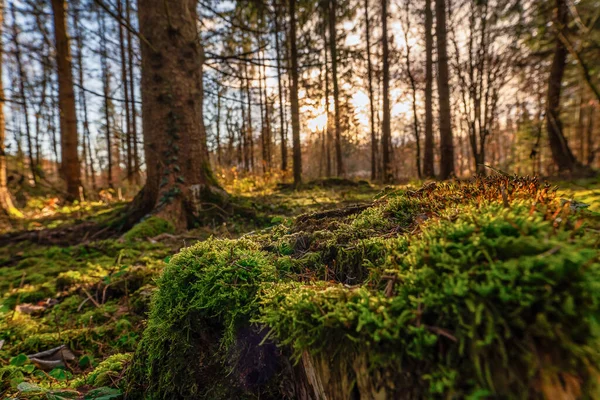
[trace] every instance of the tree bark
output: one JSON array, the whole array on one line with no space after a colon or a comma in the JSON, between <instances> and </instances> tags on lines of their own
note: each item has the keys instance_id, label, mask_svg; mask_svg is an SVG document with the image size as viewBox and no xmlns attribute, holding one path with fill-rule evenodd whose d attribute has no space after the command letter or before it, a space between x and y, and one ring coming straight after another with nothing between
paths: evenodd
<instances>
[{"instance_id":1,"label":"tree bark","mask_svg":"<svg viewBox=\"0 0 600 400\"><path fill-rule=\"evenodd\" d=\"M555 40L555 48L548 81L548 85L546 107L546 125L550 147L553 159L560 172L574 172L581 167L573 154L563 133L563 126L560 117L560 107L561 87L566 65L568 51L564 44L559 38L560 32L568 23L568 10L565 0L556 0L555 5L555 21L557 32Z\"/></svg>"},{"instance_id":2,"label":"tree bark","mask_svg":"<svg viewBox=\"0 0 600 400\"><path fill-rule=\"evenodd\" d=\"M326 164L326 176L331 178L333 169L332 169L331 146L333 142L332 134L331 130L330 105L330 94L329 71L328 55L327 44L328 44L327 37L327 30L323 29L324 60L325 84L325 109L327 118L326 127L326 142L325 146Z\"/></svg>"},{"instance_id":3,"label":"tree bark","mask_svg":"<svg viewBox=\"0 0 600 400\"><path fill-rule=\"evenodd\" d=\"M145 156L147 168L147 181L137 204L141 211L150 212L172 222L179 229L190 227L202 216L204 204L223 201L224 192L218 186L210 167L203 116L203 52L197 28L198 17L195 0L181 0L174 2L165 2L161 0L138 0L138 9L140 32L148 41L141 41L142 69L142 114Z\"/></svg>"},{"instance_id":4,"label":"tree bark","mask_svg":"<svg viewBox=\"0 0 600 400\"><path fill-rule=\"evenodd\" d=\"M62 160L61 165L62 174L66 182L67 190L67 200L75 200L79 195L79 189L81 185L80 174L80 165L78 151L77 119L74 94L70 44L67 32L66 5L66 0L51 0L52 5L55 33L57 70L59 89L59 98Z\"/></svg>"},{"instance_id":5,"label":"tree bark","mask_svg":"<svg viewBox=\"0 0 600 400\"><path fill-rule=\"evenodd\" d=\"M293 169L294 185L300 185L302 178L302 160L300 136L299 102L298 95L299 77L296 22L296 0L289 0L290 28L289 36L291 65L291 80L290 93L291 109L292 131L293 153Z\"/></svg>"},{"instance_id":6,"label":"tree bark","mask_svg":"<svg viewBox=\"0 0 600 400\"><path fill-rule=\"evenodd\" d=\"M375 180L377 177L377 143L375 125L375 108L373 82L373 70L370 45L371 47L369 9L369 0L364 0L366 42L367 64L368 86L369 95L370 113L371 147L371 180Z\"/></svg>"},{"instance_id":7,"label":"tree bark","mask_svg":"<svg viewBox=\"0 0 600 400\"><path fill-rule=\"evenodd\" d=\"M440 144L440 179L447 179L455 174L454 167L454 151L451 121L450 94L448 65L447 46L446 10L445 0L435 0L437 53L438 63L438 85Z\"/></svg>"},{"instance_id":8,"label":"tree bark","mask_svg":"<svg viewBox=\"0 0 600 400\"><path fill-rule=\"evenodd\" d=\"M252 122L252 103L251 82L248 70L246 63L244 63L244 70L246 81L246 95L248 103L248 110L247 117L248 121L247 126L248 128L246 133L247 137L247 146L245 151L247 152L247 157L249 161L249 166L248 170L254 170L254 136Z\"/></svg>"},{"instance_id":9,"label":"tree bark","mask_svg":"<svg viewBox=\"0 0 600 400\"><path fill-rule=\"evenodd\" d=\"M104 16L101 10L98 11L98 16L100 23L100 36L101 44L100 57L102 74L103 90L104 97L103 102L105 125L105 136L107 151L107 182L109 187L113 189L116 180L115 167L116 166L113 149L118 147L117 143L113 143L111 126L110 103L109 99L110 93L110 84L109 67L107 57L107 51L105 31L106 29Z\"/></svg>"},{"instance_id":10,"label":"tree bark","mask_svg":"<svg viewBox=\"0 0 600 400\"><path fill-rule=\"evenodd\" d=\"M3 72L3 43L0 39L0 211L8 215L15 216L21 216L20 212L15 208L7 186L7 168L5 148L5 141L6 137L4 107ZM0 37L2 37L4 13L4 8L5 4L4 0L0 0Z\"/></svg>"},{"instance_id":11,"label":"tree bark","mask_svg":"<svg viewBox=\"0 0 600 400\"><path fill-rule=\"evenodd\" d=\"M279 5L277 0L274 0L274 4L273 4L275 12L274 16L275 38L275 45L277 62L276 62L278 86L279 104L280 135L281 163L281 171L287 171L287 139L285 133L285 112L283 100L284 96L282 87L281 54L279 17L280 19Z\"/></svg>"},{"instance_id":12,"label":"tree bark","mask_svg":"<svg viewBox=\"0 0 600 400\"><path fill-rule=\"evenodd\" d=\"M382 141L383 180L385 183L389 183L393 178L393 173L392 169L390 148L391 142L391 122L389 94L389 82L390 78L389 63L389 48L388 43L387 20L388 7L387 0L381 0L382 38L383 78L383 87L382 91L383 101Z\"/></svg>"},{"instance_id":13,"label":"tree bark","mask_svg":"<svg viewBox=\"0 0 600 400\"><path fill-rule=\"evenodd\" d=\"M128 67L129 79L128 83L130 87L129 91L131 98L131 104L130 102L131 111L130 115L131 119L130 126L132 130L131 134L132 138L133 152L133 170L134 178L133 180L136 185L140 185L140 161L138 145L137 118L137 112L135 86L133 57L133 36L130 30L127 30ZM127 24L131 26L130 4L129 0L125 0L125 15Z\"/></svg>"},{"instance_id":14,"label":"tree bark","mask_svg":"<svg viewBox=\"0 0 600 400\"><path fill-rule=\"evenodd\" d=\"M19 78L18 87L24 119L26 139L28 148L28 153L29 167L34 185L37 181L37 165L34 158L34 148L32 140L32 135L30 125L29 116L28 97L25 91L25 87L27 79L23 64L20 44L19 39L19 31L16 20L16 16L14 4L11 3L11 12L13 23L12 28L13 30L12 37L15 48L15 57L18 76Z\"/></svg>"},{"instance_id":15,"label":"tree bark","mask_svg":"<svg viewBox=\"0 0 600 400\"><path fill-rule=\"evenodd\" d=\"M424 144L423 173L425 177L430 178L434 176L434 149L433 126L433 17L431 9L431 0L425 0L425 50L426 54L425 71L425 121Z\"/></svg>"},{"instance_id":16,"label":"tree bark","mask_svg":"<svg viewBox=\"0 0 600 400\"><path fill-rule=\"evenodd\" d=\"M411 55L411 46L409 43L408 33L410 29L410 2L406 2L405 6L406 10L406 19L403 23L403 28L406 50L405 58L406 64L406 69L409 81L411 87L412 97L413 125L413 133L415 138L416 156L416 163L417 175L420 180L422 178L421 159L420 133L417 106L417 85L415 77L412 70Z\"/></svg>"},{"instance_id":17,"label":"tree bark","mask_svg":"<svg viewBox=\"0 0 600 400\"><path fill-rule=\"evenodd\" d=\"M133 143L131 131L131 119L130 112L128 74L127 67L128 66L125 48L125 37L123 25L119 23L119 37L120 45L121 67L121 75L123 92L125 109L125 125L126 147L126 157L127 179L129 184L133 184L134 180L133 173ZM123 0L118 0L117 2L118 14L120 18L124 19L123 5Z\"/></svg>"},{"instance_id":18,"label":"tree bark","mask_svg":"<svg viewBox=\"0 0 600 400\"><path fill-rule=\"evenodd\" d=\"M332 80L333 86L334 108L335 140L335 150L337 169L337 176L342 176L345 174L345 170L343 161L341 143L341 120L339 98L339 88L337 64L337 35L336 26L337 0L329 0L329 12L328 16L329 24L329 39L330 55L332 67Z\"/></svg>"}]
</instances>

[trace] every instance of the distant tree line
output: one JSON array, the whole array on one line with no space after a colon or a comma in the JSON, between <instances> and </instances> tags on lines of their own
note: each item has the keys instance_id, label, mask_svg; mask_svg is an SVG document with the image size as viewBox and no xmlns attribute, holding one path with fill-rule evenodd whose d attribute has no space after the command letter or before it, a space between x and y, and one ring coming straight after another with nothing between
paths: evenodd
<instances>
[{"instance_id":1,"label":"distant tree line","mask_svg":"<svg viewBox=\"0 0 600 400\"><path fill-rule=\"evenodd\" d=\"M262 0L215 1L101 0L2 0L2 116L0 120L0 208L15 211L12 191L40 187L60 191L67 200L81 199L103 188L118 188L133 194L142 188L131 208L131 220L156 211L189 226L204 203L225 197L213 171L232 170L245 174L265 174L290 170L293 183L320 176L364 177L387 183L410 178L448 178L487 173L486 165L502 170L524 174L588 176L600 165L598 157L600 11L595 0L555 0L546 2L506 0Z\"/></svg>"}]
</instances>

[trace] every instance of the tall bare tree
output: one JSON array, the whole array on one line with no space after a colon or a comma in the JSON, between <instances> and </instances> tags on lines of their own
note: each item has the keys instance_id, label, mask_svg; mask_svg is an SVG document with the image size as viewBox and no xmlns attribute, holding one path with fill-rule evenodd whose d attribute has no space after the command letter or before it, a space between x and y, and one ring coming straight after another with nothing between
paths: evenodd
<instances>
[{"instance_id":1,"label":"tall bare tree","mask_svg":"<svg viewBox=\"0 0 600 400\"><path fill-rule=\"evenodd\" d=\"M73 200L78 197L81 184L78 148L77 120L75 102L72 68L70 43L67 31L66 0L52 0L55 36L57 72L59 89L58 94L58 99L60 112L61 148L62 159L61 166L61 171L66 183L68 200Z\"/></svg>"},{"instance_id":2,"label":"tall bare tree","mask_svg":"<svg viewBox=\"0 0 600 400\"><path fill-rule=\"evenodd\" d=\"M371 35L369 11L369 0L364 0L365 24L366 45L367 61L367 72L370 113L371 157L371 180L375 180L377 177L377 147L378 149L375 126L375 107L373 83L373 69L371 53Z\"/></svg>"},{"instance_id":3,"label":"tall bare tree","mask_svg":"<svg viewBox=\"0 0 600 400\"><path fill-rule=\"evenodd\" d=\"M290 47L290 60L291 66L290 70L291 78L290 94L291 108L292 131L293 151L293 176L295 185L300 185L302 178L302 158L300 138L300 127L299 104L298 92L299 80L298 53L297 47L296 4L296 0L289 0L288 4L289 6L290 29L288 39Z\"/></svg>"},{"instance_id":4,"label":"tall bare tree","mask_svg":"<svg viewBox=\"0 0 600 400\"><path fill-rule=\"evenodd\" d=\"M6 214L17 217L22 215L15 207L7 187L7 166L5 148L6 133L5 126L4 104L5 100L4 98L3 75L3 53L4 55L3 41L0 39L0 211ZM2 37L4 22L4 0L0 0L0 37Z\"/></svg>"},{"instance_id":5,"label":"tall bare tree","mask_svg":"<svg viewBox=\"0 0 600 400\"><path fill-rule=\"evenodd\" d=\"M439 117L440 143L440 179L447 179L454 175L454 150L452 129L450 99L450 91L447 48L446 6L446 0L435 0L436 22L437 58L438 70L438 85Z\"/></svg>"},{"instance_id":6,"label":"tall bare tree","mask_svg":"<svg viewBox=\"0 0 600 400\"><path fill-rule=\"evenodd\" d=\"M277 78L278 86L279 108L280 134L281 162L281 171L287 171L287 140L285 126L285 119L284 96L282 80L283 81L282 75L281 60L283 54L281 53L280 36L280 29L279 20L281 17L281 8L278 0L274 0L273 4L274 10L274 16L273 16L275 32L274 31L275 39Z\"/></svg>"},{"instance_id":7,"label":"tall bare tree","mask_svg":"<svg viewBox=\"0 0 600 400\"><path fill-rule=\"evenodd\" d=\"M341 176L345 174L344 162L342 154L341 133L341 114L339 96L338 58L337 49L337 0L329 0L328 18L329 26L329 43L331 63L334 106L335 147L335 151L337 168L337 175Z\"/></svg>"},{"instance_id":8,"label":"tall bare tree","mask_svg":"<svg viewBox=\"0 0 600 400\"><path fill-rule=\"evenodd\" d=\"M381 0L382 37L382 80L383 90L382 88L383 106L382 135L382 150L383 172L383 181L387 183L391 181L393 177L393 172L391 160L391 115L389 95L389 90L390 78L388 33L387 29L388 13L388 0Z\"/></svg>"},{"instance_id":9,"label":"tall bare tree","mask_svg":"<svg viewBox=\"0 0 600 400\"><path fill-rule=\"evenodd\" d=\"M34 185L37 181L37 165L35 159L35 154L29 116L29 97L26 93L26 85L28 85L28 81L24 66L19 34L19 26L18 28L14 3L11 3L12 29L12 39L15 49L15 55L18 77L18 87L25 126L25 135L28 148L29 170L30 168L31 176Z\"/></svg>"},{"instance_id":10,"label":"tall bare tree","mask_svg":"<svg viewBox=\"0 0 600 400\"><path fill-rule=\"evenodd\" d=\"M434 176L434 149L433 126L433 15L431 9L431 0L425 0L425 53L426 58L425 65L425 105L424 147L423 170L423 175L430 178Z\"/></svg>"}]
</instances>

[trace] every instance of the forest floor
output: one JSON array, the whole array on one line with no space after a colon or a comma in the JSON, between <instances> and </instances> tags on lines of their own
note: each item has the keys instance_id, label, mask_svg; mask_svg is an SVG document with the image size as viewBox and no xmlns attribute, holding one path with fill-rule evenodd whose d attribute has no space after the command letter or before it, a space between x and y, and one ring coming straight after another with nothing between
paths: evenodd
<instances>
[{"instance_id":1,"label":"forest floor","mask_svg":"<svg viewBox=\"0 0 600 400\"><path fill-rule=\"evenodd\" d=\"M210 237L235 238L249 232L288 222L298 215L370 202L390 189L361 182L326 180L307 185L301 190L273 186L258 188L228 187L237 202L255 210L259 216L250 220L230 215L226 223L221 222L175 235L158 226L143 224L121 237L100 241L84 234L78 242L68 245L43 245L31 240L14 241L0 238L0 398L24 398L61 399L66 398L107 399L120 397L119 382L145 327L146 316L157 278L170 258L181 248ZM54 198L33 198L23 211L25 219L0 222L0 234L36 229L42 237L48 229L105 220L119 214L125 207L125 202L94 202L62 207ZM559 197L588 204L591 211L600 212L600 181L559 182ZM34 362L28 356L48 350L57 350L49 354L40 354Z\"/></svg>"}]
</instances>

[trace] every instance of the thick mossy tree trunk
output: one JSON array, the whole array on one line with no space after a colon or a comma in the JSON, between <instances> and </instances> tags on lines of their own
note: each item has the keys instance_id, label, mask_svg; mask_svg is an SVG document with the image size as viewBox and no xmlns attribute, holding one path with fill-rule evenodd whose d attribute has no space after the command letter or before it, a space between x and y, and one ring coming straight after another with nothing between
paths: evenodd
<instances>
[{"instance_id":1,"label":"thick mossy tree trunk","mask_svg":"<svg viewBox=\"0 0 600 400\"><path fill-rule=\"evenodd\" d=\"M197 28L198 17L196 8L197 2L192 0L182 0L174 2L165 2L161 0L138 0L142 61L141 69L142 81L142 106L144 145L147 173L147 181L134 206L143 215L149 212L171 222L180 230L193 224L202 212L203 204L223 201L224 193L218 186L210 168L203 117L202 48Z\"/></svg>"}]
</instances>

